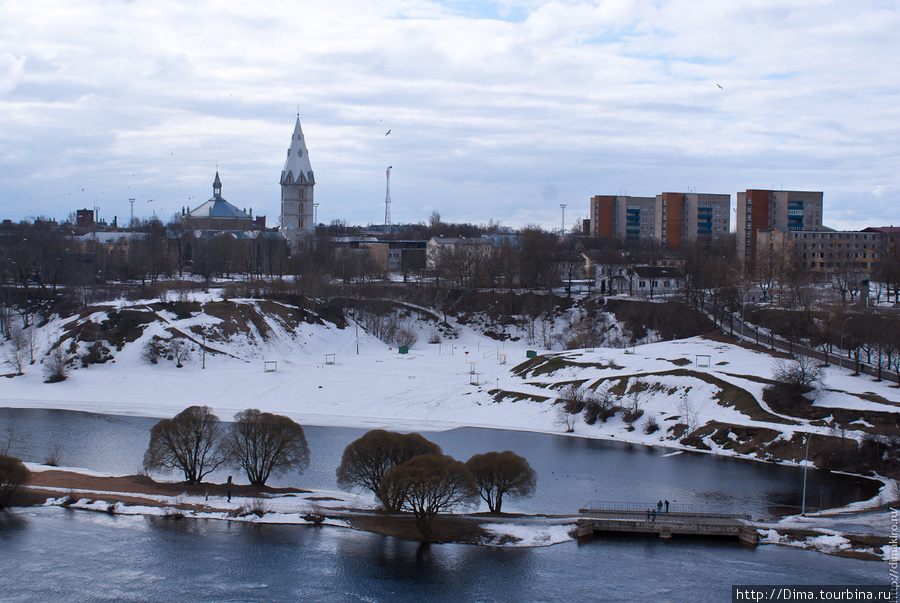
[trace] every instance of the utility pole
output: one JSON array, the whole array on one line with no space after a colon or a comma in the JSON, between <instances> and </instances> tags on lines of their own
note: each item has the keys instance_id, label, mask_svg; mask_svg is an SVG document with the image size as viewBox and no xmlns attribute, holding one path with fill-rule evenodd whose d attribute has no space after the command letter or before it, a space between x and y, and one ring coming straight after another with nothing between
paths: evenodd
<instances>
[{"instance_id":1,"label":"utility pole","mask_svg":"<svg viewBox=\"0 0 900 603\"><path fill-rule=\"evenodd\" d=\"M385 211L385 224L386 230L389 230L391 226L391 212L390 179L390 175L392 166L388 166L386 173L386 188Z\"/></svg>"}]
</instances>

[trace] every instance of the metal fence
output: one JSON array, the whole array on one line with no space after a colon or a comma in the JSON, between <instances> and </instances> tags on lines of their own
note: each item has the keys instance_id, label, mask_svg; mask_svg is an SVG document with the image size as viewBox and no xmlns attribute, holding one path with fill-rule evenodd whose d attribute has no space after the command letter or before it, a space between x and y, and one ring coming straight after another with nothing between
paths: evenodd
<instances>
[{"instance_id":1,"label":"metal fence","mask_svg":"<svg viewBox=\"0 0 900 603\"><path fill-rule=\"evenodd\" d=\"M657 511L658 502L633 502L611 501L589 501L582 509L587 512L598 511L641 512ZM703 503L679 503L669 501L668 513L683 513L709 515L736 516L747 516L741 509L724 509L720 507ZM661 512L667 512L664 504Z\"/></svg>"}]
</instances>

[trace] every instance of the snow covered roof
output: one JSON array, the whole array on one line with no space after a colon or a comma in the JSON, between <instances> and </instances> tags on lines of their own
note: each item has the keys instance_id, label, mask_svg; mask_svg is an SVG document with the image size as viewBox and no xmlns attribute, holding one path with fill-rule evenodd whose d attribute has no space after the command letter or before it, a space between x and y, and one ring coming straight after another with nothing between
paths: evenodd
<instances>
[{"instance_id":1,"label":"snow covered roof","mask_svg":"<svg viewBox=\"0 0 900 603\"><path fill-rule=\"evenodd\" d=\"M222 184L217 171L213 185L213 189L214 193L213 197L196 208L188 212L188 217L197 218L250 219L249 215L224 199L221 195Z\"/></svg>"},{"instance_id":2,"label":"snow covered roof","mask_svg":"<svg viewBox=\"0 0 900 603\"><path fill-rule=\"evenodd\" d=\"M193 235L196 239L213 239L220 236L228 235L238 240L271 239L285 239L285 237L281 232L273 231L247 230L202 230L199 229L191 231Z\"/></svg>"},{"instance_id":3,"label":"snow covered roof","mask_svg":"<svg viewBox=\"0 0 900 603\"><path fill-rule=\"evenodd\" d=\"M664 266L635 266L634 271L637 276L643 278L673 278L678 279L682 277L681 271L674 267Z\"/></svg>"},{"instance_id":4,"label":"snow covered roof","mask_svg":"<svg viewBox=\"0 0 900 603\"><path fill-rule=\"evenodd\" d=\"M74 238L82 243L95 242L106 244L123 239L130 240L146 238L146 233L138 232L126 232L104 231L93 232L80 236Z\"/></svg>"}]
</instances>

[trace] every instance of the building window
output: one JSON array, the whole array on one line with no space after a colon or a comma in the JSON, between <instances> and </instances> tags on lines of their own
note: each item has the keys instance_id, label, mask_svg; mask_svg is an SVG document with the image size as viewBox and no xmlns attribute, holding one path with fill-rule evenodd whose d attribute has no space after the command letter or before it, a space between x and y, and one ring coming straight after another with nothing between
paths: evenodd
<instances>
[{"instance_id":1,"label":"building window","mask_svg":"<svg viewBox=\"0 0 900 603\"><path fill-rule=\"evenodd\" d=\"M304 189L301 188L299 191L299 197L300 199L304 199L304 193L305 193Z\"/></svg>"}]
</instances>

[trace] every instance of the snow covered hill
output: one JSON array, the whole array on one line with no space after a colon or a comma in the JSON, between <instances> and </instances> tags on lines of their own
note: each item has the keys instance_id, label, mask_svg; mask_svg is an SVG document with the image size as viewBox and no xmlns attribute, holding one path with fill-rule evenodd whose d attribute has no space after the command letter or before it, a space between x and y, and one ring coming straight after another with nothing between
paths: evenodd
<instances>
[{"instance_id":1,"label":"snow covered hill","mask_svg":"<svg viewBox=\"0 0 900 603\"><path fill-rule=\"evenodd\" d=\"M76 316L58 317L28 329L36 363L23 363L23 374L0 381L0 405L11 407L44 407L160 417L171 416L190 405L209 405L223 420L248 407L285 414L303 424L408 430L479 426L561 433L678 448L687 447L765 459L802 460L801 445L806 434L817 434L822 441L838 436L828 417L812 420L776 413L762 401L762 390L773 375L774 358L768 354L700 337L641 345L625 349L600 348L550 352L520 342L498 342L462 324L452 324L453 340L430 344L436 325L410 317L407 326L418 331L418 340L404 355L329 308L306 308L285 302L251 299L221 300L213 292L174 302L120 302L88 308ZM859 414L859 420L839 435L859 441L872 430L865 413L898 413L900 402L896 388L832 367L824 368L826 391L814 404L820 409L845 408ZM572 416L559 401L574 389L622 407L605 421L594 420L582 409ZM46 384L43 363L58 342L73 361L67 380ZM7 340L0 349L9 358L12 344Z\"/></svg>"}]
</instances>

